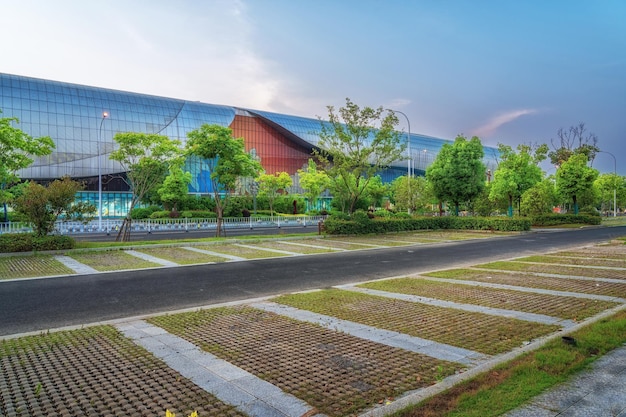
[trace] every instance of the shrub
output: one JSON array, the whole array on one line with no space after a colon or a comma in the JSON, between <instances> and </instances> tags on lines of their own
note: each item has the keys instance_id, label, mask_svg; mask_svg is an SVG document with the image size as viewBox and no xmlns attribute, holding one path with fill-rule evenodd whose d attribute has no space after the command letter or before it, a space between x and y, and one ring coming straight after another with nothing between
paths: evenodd
<instances>
[{"instance_id":1,"label":"shrub","mask_svg":"<svg viewBox=\"0 0 626 417\"><path fill-rule=\"evenodd\" d=\"M131 215L132 219L145 219L150 218L151 214L162 209L161 207L156 205L151 205L153 206L135 208L131 211Z\"/></svg>"},{"instance_id":2,"label":"shrub","mask_svg":"<svg viewBox=\"0 0 626 417\"><path fill-rule=\"evenodd\" d=\"M532 222L533 226L553 226L567 224L584 224L597 225L601 223L601 219L599 215L573 214L550 214L548 215L536 216L532 218Z\"/></svg>"},{"instance_id":3,"label":"shrub","mask_svg":"<svg viewBox=\"0 0 626 417\"><path fill-rule=\"evenodd\" d=\"M213 211L197 210L187 210L185 211L181 211L180 213L180 217L183 218L216 218L217 214Z\"/></svg>"},{"instance_id":4,"label":"shrub","mask_svg":"<svg viewBox=\"0 0 626 417\"><path fill-rule=\"evenodd\" d=\"M30 233L17 233L15 234L6 234L0 235L0 252L23 252L36 251L59 250L71 249L75 247L75 240L68 236L54 235L42 236L38 237Z\"/></svg>"},{"instance_id":5,"label":"shrub","mask_svg":"<svg viewBox=\"0 0 626 417\"><path fill-rule=\"evenodd\" d=\"M149 218L152 219L159 219L170 218L170 211L168 210L159 210L151 213Z\"/></svg>"}]
</instances>

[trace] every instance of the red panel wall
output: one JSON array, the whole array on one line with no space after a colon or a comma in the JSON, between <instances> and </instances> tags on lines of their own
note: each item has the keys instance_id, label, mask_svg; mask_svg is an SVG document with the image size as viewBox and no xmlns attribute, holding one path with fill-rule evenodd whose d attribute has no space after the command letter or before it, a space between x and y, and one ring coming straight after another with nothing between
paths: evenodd
<instances>
[{"instance_id":1,"label":"red panel wall","mask_svg":"<svg viewBox=\"0 0 626 417\"><path fill-rule=\"evenodd\" d=\"M271 174L284 171L291 175L295 174L298 169L305 168L311 155L307 150L295 144L272 127L264 123L259 118L236 115L230 127L233 131L233 137L244 137L246 151L255 150L266 173Z\"/></svg>"}]
</instances>

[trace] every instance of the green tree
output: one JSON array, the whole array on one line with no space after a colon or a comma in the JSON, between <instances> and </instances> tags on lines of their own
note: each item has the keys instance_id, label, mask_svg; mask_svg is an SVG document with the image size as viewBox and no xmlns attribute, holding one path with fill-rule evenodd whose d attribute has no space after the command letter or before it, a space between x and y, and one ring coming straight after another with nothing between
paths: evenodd
<instances>
[{"instance_id":1,"label":"green tree","mask_svg":"<svg viewBox=\"0 0 626 417\"><path fill-rule=\"evenodd\" d=\"M199 128L188 133L187 154L203 159L207 163L210 174L209 179L216 206L217 218L217 225L216 236L221 236L224 207L225 202L220 193L225 192L227 197L235 187L239 177L256 177L261 168L261 164L245 151L243 138L233 138L231 129L217 125L204 124Z\"/></svg>"},{"instance_id":2,"label":"green tree","mask_svg":"<svg viewBox=\"0 0 626 417\"><path fill-rule=\"evenodd\" d=\"M15 196L11 189L11 185L19 181L17 171L29 167L34 161L34 157L49 155L55 147L54 143L51 138L46 136L37 138L34 138L13 125L19 123L18 119L14 117L0 118L0 204L4 204L4 222L8 221L7 217L6 204L10 202Z\"/></svg>"},{"instance_id":3,"label":"green tree","mask_svg":"<svg viewBox=\"0 0 626 417\"><path fill-rule=\"evenodd\" d=\"M259 194L266 197L268 201L271 216L275 215L273 209L276 198L289 187L291 187L293 182L292 179L287 172L278 172L273 175L271 174L261 174L256 180L259 186Z\"/></svg>"},{"instance_id":4,"label":"green tree","mask_svg":"<svg viewBox=\"0 0 626 417\"><path fill-rule=\"evenodd\" d=\"M430 185L425 177L414 177L410 178L405 175L396 178L391 184L391 193L393 201L397 209L404 211L409 210L410 212L423 211L430 203L433 198L432 192Z\"/></svg>"},{"instance_id":5,"label":"green tree","mask_svg":"<svg viewBox=\"0 0 626 417\"><path fill-rule=\"evenodd\" d=\"M578 214L578 204L581 197L586 196L593 192L593 185L598 176L598 171L586 165L589 161L586 155L582 154L574 154L565 162L560 166L556 173L556 187L559 193L563 198L570 199L573 204L574 214Z\"/></svg>"},{"instance_id":6,"label":"green tree","mask_svg":"<svg viewBox=\"0 0 626 417\"><path fill-rule=\"evenodd\" d=\"M345 202L344 207L350 213L354 212L360 199L368 184L383 168L387 167L393 162L401 159L404 151L405 145L401 141L399 132L394 129L398 122L398 117L392 112L388 112L383 118L382 114L385 110L381 107L375 109L368 107L361 109L346 98L346 106L341 108L336 113L333 106L328 106L329 122L322 122L319 144L320 148L316 153L323 164L331 182L331 188L345 192Z\"/></svg>"},{"instance_id":7,"label":"green tree","mask_svg":"<svg viewBox=\"0 0 626 417\"><path fill-rule=\"evenodd\" d=\"M129 241L132 222L132 210L144 197L151 190L156 189L162 181L172 165L180 165L182 156L181 145L180 141L171 139L166 136L135 132L117 133L113 139L120 147L111 153L110 159L119 162L126 173L126 179L132 193L131 203L127 215L117 236L116 241Z\"/></svg>"},{"instance_id":8,"label":"green tree","mask_svg":"<svg viewBox=\"0 0 626 417\"><path fill-rule=\"evenodd\" d=\"M626 198L626 178L617 175L613 173L608 174L601 174L596 180L594 184L598 192L602 211L612 211L614 208L614 204L620 207L622 203Z\"/></svg>"},{"instance_id":9,"label":"green tree","mask_svg":"<svg viewBox=\"0 0 626 417\"><path fill-rule=\"evenodd\" d=\"M584 154L591 163L594 160L596 155L600 150L597 145L599 140L596 135L587 131L585 124L586 123L582 122L575 126L571 126L568 130L561 128L557 131L557 140L551 139L553 150L548 153L548 157L550 158L552 165L559 167L568 160L573 154Z\"/></svg>"},{"instance_id":10,"label":"green tree","mask_svg":"<svg viewBox=\"0 0 626 417\"><path fill-rule=\"evenodd\" d=\"M20 195L13 203L15 210L25 216L32 223L35 234L39 236L44 236L54 231L56 221L61 218L66 221L74 220L81 221L85 223L91 220L96 211L96 206L83 202L75 203L76 193L84 189L84 185L67 177L60 180L55 180L46 187L34 182L29 182Z\"/></svg>"},{"instance_id":11,"label":"green tree","mask_svg":"<svg viewBox=\"0 0 626 417\"><path fill-rule=\"evenodd\" d=\"M490 197L493 200L504 197L508 199L508 213L509 217L513 217L513 205L515 201L519 205L522 194L541 180L543 176L543 172L539 166L540 162L546 159L546 155L548 151L547 145L541 145L533 151L531 146L523 144L517 145L517 153L509 146L500 143L498 147L500 153L501 159L494 173L494 179L491 184Z\"/></svg>"},{"instance_id":12,"label":"green tree","mask_svg":"<svg viewBox=\"0 0 626 417\"><path fill-rule=\"evenodd\" d=\"M453 144L444 144L434 161L427 169L426 176L432 187L435 197L441 201L451 202L455 208L455 215L458 215L460 203L469 202L480 194L485 187L486 168L482 161L484 154L483 147L478 137L473 137L468 141L464 136L458 136Z\"/></svg>"},{"instance_id":13,"label":"green tree","mask_svg":"<svg viewBox=\"0 0 626 417\"><path fill-rule=\"evenodd\" d=\"M305 170L298 170L299 176L299 181L300 185L304 191L304 195L308 202L308 210L315 209L317 206L317 201L322 192L329 187L329 178L325 171L317 170L317 165L313 159L309 159L307 169Z\"/></svg>"},{"instance_id":14,"label":"green tree","mask_svg":"<svg viewBox=\"0 0 626 417\"><path fill-rule=\"evenodd\" d=\"M558 199L553 178L551 177L542 180L525 191L521 198L521 209L524 214L530 216L537 216L551 213L554 206L558 203Z\"/></svg>"},{"instance_id":15,"label":"green tree","mask_svg":"<svg viewBox=\"0 0 626 417\"><path fill-rule=\"evenodd\" d=\"M183 202L188 194L188 186L192 179L191 172L184 172L181 167L177 165L174 165L170 167L169 173L158 190L158 194L165 207L169 209L173 212L177 211L180 203Z\"/></svg>"}]
</instances>

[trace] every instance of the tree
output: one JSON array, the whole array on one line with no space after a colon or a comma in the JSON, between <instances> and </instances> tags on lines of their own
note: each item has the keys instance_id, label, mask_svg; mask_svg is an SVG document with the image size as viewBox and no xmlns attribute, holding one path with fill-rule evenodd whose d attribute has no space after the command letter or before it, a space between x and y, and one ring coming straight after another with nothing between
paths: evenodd
<instances>
[{"instance_id":1,"label":"tree","mask_svg":"<svg viewBox=\"0 0 626 417\"><path fill-rule=\"evenodd\" d=\"M513 217L513 205L514 201L518 203L518 208L522 194L541 180L544 174L538 164L545 159L548 151L547 145L540 146L533 151L529 145L521 144L517 146L517 153L509 146L500 143L498 147L502 159L494 173L494 179L491 183L490 197L493 201L499 198L506 197L509 203L508 212L509 217Z\"/></svg>"},{"instance_id":2,"label":"tree","mask_svg":"<svg viewBox=\"0 0 626 417\"><path fill-rule=\"evenodd\" d=\"M558 141L551 139L553 150L547 154L552 164L558 167L568 160L573 154L584 154L591 163L594 159L599 150L597 145L598 139L596 135L587 131L584 122L580 122L577 126L572 126L567 130L560 128L557 132Z\"/></svg>"},{"instance_id":3,"label":"tree","mask_svg":"<svg viewBox=\"0 0 626 417\"><path fill-rule=\"evenodd\" d=\"M308 209L317 208L317 201L322 192L328 187L330 180L326 172L317 170L317 165L313 159L309 159L307 169L305 170L298 170L299 176L299 181L300 185L304 191L304 195L308 202Z\"/></svg>"},{"instance_id":4,"label":"tree","mask_svg":"<svg viewBox=\"0 0 626 417\"><path fill-rule=\"evenodd\" d=\"M193 156L203 159L208 166L210 183L216 205L217 219L217 225L216 236L220 237L223 219L224 203L220 193L225 192L227 197L236 185L238 177L256 177L261 168L261 164L245 151L243 138L233 138L231 129L217 125L204 124L199 128L188 133L187 155Z\"/></svg>"},{"instance_id":5,"label":"tree","mask_svg":"<svg viewBox=\"0 0 626 417\"><path fill-rule=\"evenodd\" d=\"M620 206L620 204L626 197L626 178L611 173L609 174L601 174L595 181L594 185L598 192L602 211L610 211L614 209L614 204Z\"/></svg>"},{"instance_id":6,"label":"tree","mask_svg":"<svg viewBox=\"0 0 626 417\"><path fill-rule=\"evenodd\" d=\"M558 200L556 193L555 185L552 177L542 180L531 187L522 194L520 207L524 214L530 216L537 216L551 213L554 206L557 204Z\"/></svg>"},{"instance_id":7,"label":"tree","mask_svg":"<svg viewBox=\"0 0 626 417\"><path fill-rule=\"evenodd\" d=\"M432 191L428 182L425 177L414 177L410 178L405 175L396 178L391 184L391 192L394 204L398 210L408 210L411 212L423 210L429 204L432 199Z\"/></svg>"},{"instance_id":8,"label":"tree","mask_svg":"<svg viewBox=\"0 0 626 417\"><path fill-rule=\"evenodd\" d=\"M32 223L35 234L39 236L44 236L54 231L55 223L62 216L66 221L77 220L85 223L91 220L91 216L96 213L96 206L83 202L75 203L76 193L84 189L84 185L67 177L60 180L55 180L46 187L30 181L19 197L13 203L14 209L22 214Z\"/></svg>"},{"instance_id":9,"label":"tree","mask_svg":"<svg viewBox=\"0 0 626 417\"><path fill-rule=\"evenodd\" d=\"M593 185L598 176L597 170L587 166L588 160L587 156L583 154L574 154L565 162L560 166L556 173L556 186L559 193L563 198L571 199L574 210L574 214L578 214L578 203L581 197L593 191Z\"/></svg>"},{"instance_id":10,"label":"tree","mask_svg":"<svg viewBox=\"0 0 626 417\"><path fill-rule=\"evenodd\" d=\"M329 123L322 122L319 144L320 148L315 153L323 164L332 184L332 188L341 190L346 193L346 199L344 207L351 213L355 211L357 204L368 184L376 174L396 160L401 159L406 145L401 142L400 135L394 128L398 123L398 117L390 110L384 118L382 114L385 110L381 107L375 109L368 107L361 109L347 98L345 107L340 108L337 114L333 106L328 106ZM374 127L379 124L379 128Z\"/></svg>"},{"instance_id":11,"label":"tree","mask_svg":"<svg viewBox=\"0 0 626 417\"><path fill-rule=\"evenodd\" d=\"M158 191L158 193L163 204L173 212L176 212L180 203L185 200L188 193L188 186L192 179L191 172L184 172L180 166L175 165L170 168L169 175L166 177Z\"/></svg>"},{"instance_id":12,"label":"tree","mask_svg":"<svg viewBox=\"0 0 626 417\"><path fill-rule=\"evenodd\" d=\"M132 193L131 203L126 216L117 236L116 241L129 241L132 222L132 209L143 199L147 192L159 185L172 165L180 165L182 156L181 144L179 140L174 140L162 135L133 132L117 133L113 138L119 147L111 153L110 158L120 163L126 174L126 179Z\"/></svg>"},{"instance_id":13,"label":"tree","mask_svg":"<svg viewBox=\"0 0 626 417\"><path fill-rule=\"evenodd\" d=\"M292 186L293 181L287 172L278 172L273 175L269 174L262 174L255 180L258 182L259 190L259 194L267 198L270 210L270 215L274 216L273 209L274 202L281 192Z\"/></svg>"},{"instance_id":14,"label":"tree","mask_svg":"<svg viewBox=\"0 0 626 417\"><path fill-rule=\"evenodd\" d=\"M19 120L13 116L8 118L0 118L0 201L4 206L4 222L8 221L6 207L6 203L8 203L15 197L11 190L11 185L19 181L17 171L26 168L34 162L33 157L37 157L49 155L55 147L54 143L51 138L47 136L34 138L11 124L15 123L18 124Z\"/></svg>"},{"instance_id":15,"label":"tree","mask_svg":"<svg viewBox=\"0 0 626 417\"><path fill-rule=\"evenodd\" d=\"M484 154L483 147L478 137L473 137L468 141L464 136L458 136L453 144L446 143L442 147L435 160L428 168L426 172L427 180L431 182L434 195L440 202L447 201L452 202L455 208L455 215L458 215L460 202L468 202L480 194L485 186L486 168L482 161Z\"/></svg>"}]
</instances>

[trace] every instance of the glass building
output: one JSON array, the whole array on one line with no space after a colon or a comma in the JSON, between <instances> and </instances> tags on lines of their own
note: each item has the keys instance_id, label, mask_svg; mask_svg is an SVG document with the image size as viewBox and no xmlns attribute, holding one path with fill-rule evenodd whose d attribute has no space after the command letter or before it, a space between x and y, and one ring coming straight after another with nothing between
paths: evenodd
<instances>
[{"instance_id":1,"label":"glass building","mask_svg":"<svg viewBox=\"0 0 626 417\"><path fill-rule=\"evenodd\" d=\"M297 170L306 167L312 151L318 145L321 120L229 106L202 103L33 78L0 73L0 117L17 117L21 123L16 126L33 137L51 136L56 146L52 154L38 159L28 168L17 173L22 178L46 182L68 175L86 182L86 189L80 197L97 205L98 193L98 176L102 176L103 216L125 216L130 198L121 165L107 158L115 145L113 138L117 132L140 132L160 134L186 143L187 133L205 123L231 127L234 137L244 137L246 150L254 154L268 173L287 171L294 179L295 189L299 190ZM381 174L383 181L388 182L410 170L416 175L423 175L426 168L434 159L443 144L451 141L410 133L411 165L406 159L395 163ZM186 169L192 173L193 180L189 187L190 193L210 193L201 179L208 174L201 161L188 161ZM497 149L485 147L485 163L493 172L497 155Z\"/></svg>"}]
</instances>

